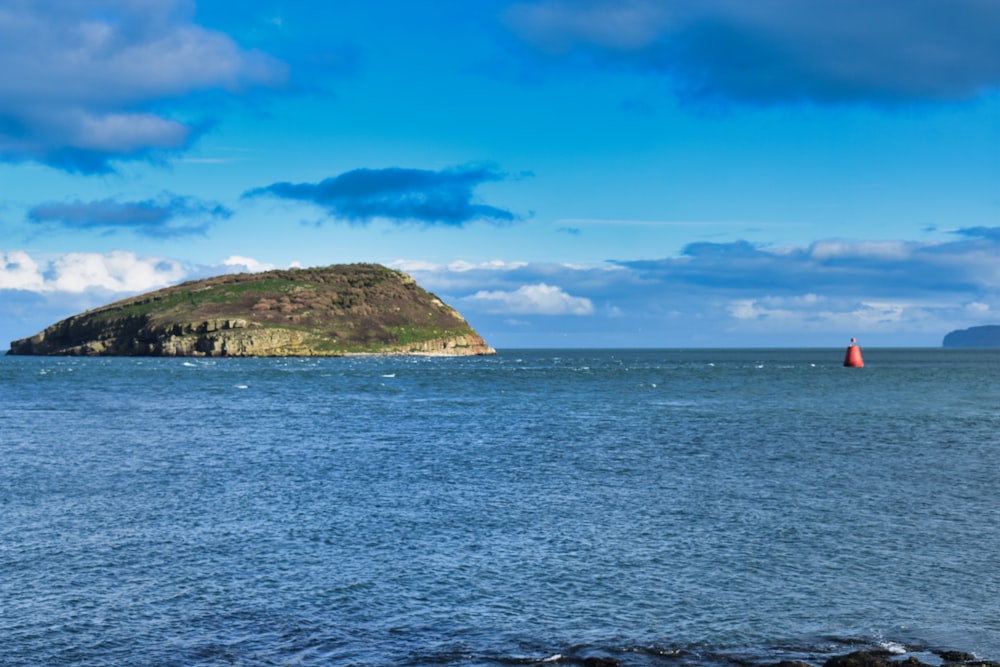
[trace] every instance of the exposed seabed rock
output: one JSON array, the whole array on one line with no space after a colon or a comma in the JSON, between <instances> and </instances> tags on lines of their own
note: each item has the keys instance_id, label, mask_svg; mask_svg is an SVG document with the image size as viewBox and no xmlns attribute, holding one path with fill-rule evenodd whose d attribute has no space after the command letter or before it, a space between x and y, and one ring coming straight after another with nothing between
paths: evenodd
<instances>
[{"instance_id":1,"label":"exposed seabed rock","mask_svg":"<svg viewBox=\"0 0 1000 667\"><path fill-rule=\"evenodd\" d=\"M922 661L913 656L901 657L889 651L880 649L856 651L843 655L830 658L823 663L823 667L935 667ZM1000 663L989 661L978 660L971 654L953 650L937 651L931 650L927 652L937 655L941 660L942 665L948 667L1000 667Z\"/></svg>"},{"instance_id":2,"label":"exposed seabed rock","mask_svg":"<svg viewBox=\"0 0 1000 667\"><path fill-rule=\"evenodd\" d=\"M934 656L938 659L927 662L912 655L901 654L880 648L863 649L826 657L821 656L808 660L793 659L776 661L763 655L715 652L707 650L664 649L649 647L640 647L598 650L593 647L577 647L543 658L499 659L499 663L542 667L546 665L565 665L575 667L813 667L1000 667L1000 662L978 659L972 654L960 651L927 649L918 651L921 656Z\"/></svg>"}]
</instances>

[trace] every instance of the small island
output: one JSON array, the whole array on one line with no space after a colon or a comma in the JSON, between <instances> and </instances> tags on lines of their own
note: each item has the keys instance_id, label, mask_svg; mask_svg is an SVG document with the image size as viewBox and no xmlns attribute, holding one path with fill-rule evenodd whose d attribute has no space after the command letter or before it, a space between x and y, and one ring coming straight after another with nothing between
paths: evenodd
<instances>
[{"instance_id":1,"label":"small island","mask_svg":"<svg viewBox=\"0 0 1000 667\"><path fill-rule=\"evenodd\" d=\"M985 348L1000 347L1000 325L984 325L950 332L943 338L943 348Z\"/></svg>"},{"instance_id":2,"label":"small island","mask_svg":"<svg viewBox=\"0 0 1000 667\"><path fill-rule=\"evenodd\" d=\"M382 355L463 356L496 354L458 312L418 285L408 274L375 264L349 264L319 268L280 270L253 274L230 274L185 283L122 300L59 321L32 337L13 341L7 355L246 357Z\"/></svg>"}]
</instances>

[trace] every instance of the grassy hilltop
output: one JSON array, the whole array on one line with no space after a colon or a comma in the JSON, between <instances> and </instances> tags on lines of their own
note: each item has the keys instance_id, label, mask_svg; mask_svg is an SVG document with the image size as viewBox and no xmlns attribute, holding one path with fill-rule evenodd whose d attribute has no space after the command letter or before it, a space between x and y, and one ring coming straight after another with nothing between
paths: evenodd
<instances>
[{"instance_id":1,"label":"grassy hilltop","mask_svg":"<svg viewBox=\"0 0 1000 667\"><path fill-rule=\"evenodd\" d=\"M131 356L338 356L355 354L475 355L495 353L456 311L416 284L407 274L374 264L354 264L249 274L231 274L186 283L122 300L60 321L32 337L11 342L10 354Z\"/></svg>"}]
</instances>

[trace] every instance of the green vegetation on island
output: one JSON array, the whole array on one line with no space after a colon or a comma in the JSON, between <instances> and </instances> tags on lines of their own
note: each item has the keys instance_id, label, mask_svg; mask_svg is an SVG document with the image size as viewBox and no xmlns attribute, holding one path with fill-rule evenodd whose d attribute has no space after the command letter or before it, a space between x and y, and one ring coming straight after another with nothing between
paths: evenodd
<instances>
[{"instance_id":1,"label":"green vegetation on island","mask_svg":"<svg viewBox=\"0 0 1000 667\"><path fill-rule=\"evenodd\" d=\"M60 321L30 338L13 341L8 354L41 355L160 356L338 356L357 354L397 354L457 356L495 353L458 312L421 287L407 274L375 264L353 264L304 269L280 270L254 274L231 274L189 282L119 301Z\"/></svg>"}]
</instances>

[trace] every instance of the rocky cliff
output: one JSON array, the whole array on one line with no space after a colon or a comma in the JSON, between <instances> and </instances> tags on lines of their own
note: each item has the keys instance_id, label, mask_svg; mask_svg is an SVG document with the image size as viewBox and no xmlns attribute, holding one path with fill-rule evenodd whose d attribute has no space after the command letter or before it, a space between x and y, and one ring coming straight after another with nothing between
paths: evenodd
<instances>
[{"instance_id":1,"label":"rocky cliff","mask_svg":"<svg viewBox=\"0 0 1000 667\"><path fill-rule=\"evenodd\" d=\"M250 274L227 275L187 283L126 299L62 320L30 338L13 341L8 354L39 355L162 356L341 356L355 354L398 354L452 356L495 354L494 350L475 332L459 313L420 287L407 274L370 263Z\"/></svg>"}]
</instances>

